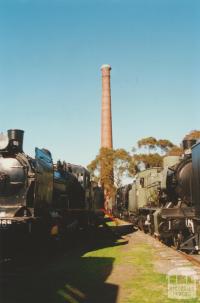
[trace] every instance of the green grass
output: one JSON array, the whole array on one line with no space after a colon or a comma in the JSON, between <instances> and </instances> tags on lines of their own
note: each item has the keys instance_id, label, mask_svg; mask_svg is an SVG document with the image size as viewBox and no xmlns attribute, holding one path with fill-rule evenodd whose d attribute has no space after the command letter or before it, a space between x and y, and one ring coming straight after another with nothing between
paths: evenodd
<instances>
[{"instance_id":1,"label":"green grass","mask_svg":"<svg viewBox=\"0 0 200 303\"><path fill-rule=\"evenodd\" d=\"M89 257L92 258L114 258L114 264L121 264L123 261L123 255L121 251L121 246L119 245L120 246L107 247L95 250L92 251L85 254L84 254L83 258ZM122 240L118 240L117 243L119 244L125 242Z\"/></svg>"},{"instance_id":2,"label":"green grass","mask_svg":"<svg viewBox=\"0 0 200 303\"><path fill-rule=\"evenodd\" d=\"M115 258L114 265L122 265L123 263L127 263L131 266L133 266L133 273L131 277L124 276L123 282L119 287L123 287L125 295L122 303L146 303L144 302L153 303L178 303L183 302L192 303L199 302L199 299L187 300L181 300L169 299L167 296L167 279L166 275L155 272L153 265L153 261L155 250L150 245L146 244L138 244L133 247L131 251L127 250L122 250L122 246L110 247L87 253L84 257L96 258L97 257L110 257L114 256ZM197 293L200 295L199 288Z\"/></svg>"},{"instance_id":3,"label":"green grass","mask_svg":"<svg viewBox=\"0 0 200 303\"><path fill-rule=\"evenodd\" d=\"M127 258L131 264L135 267L138 274L134 276L132 280L127 282L126 287L130 292L126 300L122 303L133 303L131 302L138 303L145 302L154 303L167 302L165 303L172 302L180 302L180 300L170 299L167 296L167 279L166 275L155 272L153 265L153 261L155 252L155 249L146 244L140 245L135 246L133 251L128 253L125 258ZM185 300L185 302L198 302L198 298L194 300Z\"/></svg>"}]
</instances>

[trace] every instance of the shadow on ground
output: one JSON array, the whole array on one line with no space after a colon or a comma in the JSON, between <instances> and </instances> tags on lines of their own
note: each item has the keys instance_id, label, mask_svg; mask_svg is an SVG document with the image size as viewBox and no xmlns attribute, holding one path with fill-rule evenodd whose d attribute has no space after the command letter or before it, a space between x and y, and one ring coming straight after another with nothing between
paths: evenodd
<instances>
[{"instance_id":1,"label":"shadow on ground","mask_svg":"<svg viewBox=\"0 0 200 303\"><path fill-rule=\"evenodd\" d=\"M111 231L104 228L96 230L92 230L85 232L79 232L79 235L68 240L67 247L63 247L59 252L53 254L46 249L43 254L32 256L31 260L24 257L26 261L19 264L12 265L8 271L4 269L3 276L1 272L0 299L1 303L61 303L96 303L101 302L116 303L119 289L120 286L106 283L107 278L111 273L113 268L114 256L104 257L95 256L93 257L83 255L88 252L95 251L101 248L107 248L122 245L126 245L128 242L122 239L118 242L122 234L128 233L122 225L121 232L119 227L116 228L116 234L114 227Z\"/></svg>"}]
</instances>

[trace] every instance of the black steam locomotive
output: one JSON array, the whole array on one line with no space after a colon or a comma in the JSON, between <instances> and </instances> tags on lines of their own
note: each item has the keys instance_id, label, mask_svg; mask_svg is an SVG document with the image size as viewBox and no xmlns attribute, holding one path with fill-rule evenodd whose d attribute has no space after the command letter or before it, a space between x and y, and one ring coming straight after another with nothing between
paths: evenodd
<instances>
[{"instance_id":1,"label":"black steam locomotive","mask_svg":"<svg viewBox=\"0 0 200 303\"><path fill-rule=\"evenodd\" d=\"M147 169L143 168L136 175L133 183L118 189L114 209L115 216L119 216L132 222L142 230L151 234L157 237L167 244L174 245L176 248L191 252L200 250L200 143L195 144L197 140L183 140L183 146L185 151L183 157L169 156L164 158L164 168L156 167Z\"/></svg>"},{"instance_id":2,"label":"black steam locomotive","mask_svg":"<svg viewBox=\"0 0 200 303\"><path fill-rule=\"evenodd\" d=\"M69 231L80 227L84 227L90 224L99 224L103 221L104 213L104 199L102 190L97 185L91 183L89 173L84 167L73 165L58 161L57 164L53 164L52 155L48 150L35 148L35 158L31 158L23 152L23 138L24 130L8 130L6 135L0 133L0 246L0 252L12 242L12 246L19 245L28 239L42 237L43 239L64 234Z\"/></svg>"}]
</instances>

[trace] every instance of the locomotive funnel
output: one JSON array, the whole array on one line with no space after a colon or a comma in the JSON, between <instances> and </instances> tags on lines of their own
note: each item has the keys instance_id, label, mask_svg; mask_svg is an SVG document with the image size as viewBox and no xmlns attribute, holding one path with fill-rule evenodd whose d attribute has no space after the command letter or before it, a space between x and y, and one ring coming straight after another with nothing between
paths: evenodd
<instances>
[{"instance_id":1,"label":"locomotive funnel","mask_svg":"<svg viewBox=\"0 0 200 303\"><path fill-rule=\"evenodd\" d=\"M9 141L11 145L11 147L20 152L24 151L23 150L23 138L24 132L23 130L15 129L11 129L9 130L8 131L8 135Z\"/></svg>"},{"instance_id":2,"label":"locomotive funnel","mask_svg":"<svg viewBox=\"0 0 200 303\"><path fill-rule=\"evenodd\" d=\"M183 140L182 143L182 144L184 151L190 149L191 149L191 148L195 143L196 145L197 140L195 139L187 139L187 138Z\"/></svg>"}]
</instances>

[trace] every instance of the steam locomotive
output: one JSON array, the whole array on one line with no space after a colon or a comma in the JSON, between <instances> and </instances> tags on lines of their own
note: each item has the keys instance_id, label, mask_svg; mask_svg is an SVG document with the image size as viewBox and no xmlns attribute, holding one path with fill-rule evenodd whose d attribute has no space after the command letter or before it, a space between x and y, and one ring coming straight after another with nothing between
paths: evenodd
<instances>
[{"instance_id":1,"label":"steam locomotive","mask_svg":"<svg viewBox=\"0 0 200 303\"><path fill-rule=\"evenodd\" d=\"M130 221L142 230L155 236L168 245L173 245L178 249L190 252L196 252L200 250L200 143L196 143L196 140L183 140L184 155L182 157L174 156L169 156L164 158L163 168L155 167L146 169L141 163L133 183L118 189L113 211L115 215Z\"/></svg>"},{"instance_id":2,"label":"steam locomotive","mask_svg":"<svg viewBox=\"0 0 200 303\"><path fill-rule=\"evenodd\" d=\"M43 149L35 148L35 158L30 157L23 152L23 130L11 129L5 134L0 134L0 246L0 252L2 253L3 248L7 248L12 242L12 247L18 246L30 239L52 237L60 235L65 235L65 233L74 229L87 226L89 224L98 225L103 221L104 215L104 199L102 190L95 184L91 183L89 172L83 167L59 161L54 165L50 151Z\"/></svg>"}]
</instances>

